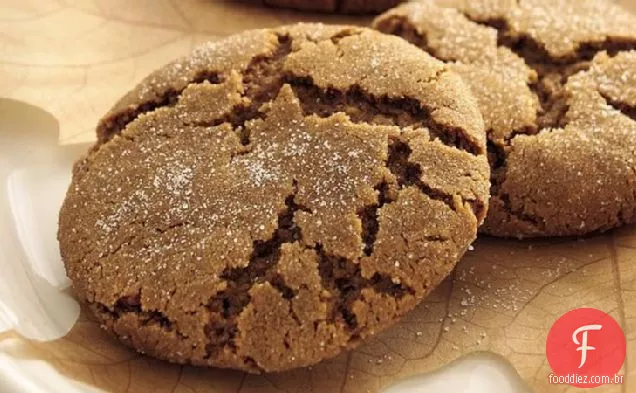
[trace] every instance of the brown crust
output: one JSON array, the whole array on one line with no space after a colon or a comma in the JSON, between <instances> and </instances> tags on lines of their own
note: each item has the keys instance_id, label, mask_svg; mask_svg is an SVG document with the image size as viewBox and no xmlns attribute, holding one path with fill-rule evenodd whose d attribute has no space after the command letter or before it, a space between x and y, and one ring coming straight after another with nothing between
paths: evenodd
<instances>
[{"instance_id":1,"label":"brown crust","mask_svg":"<svg viewBox=\"0 0 636 393\"><path fill-rule=\"evenodd\" d=\"M519 237L582 235L636 222L636 200L634 196L635 124L633 116L634 103L624 100L633 88L625 81L632 77L628 70L634 63L636 44L636 19L618 6L599 0L588 0L574 3L548 0L504 1L425 0L400 6L375 19L374 26L381 31L401 36L436 57L450 63L471 87L480 104L489 137L489 154L493 173L489 216L480 231L491 235ZM604 116L608 104L617 110L612 115L625 114L619 118ZM609 86L616 97L611 97L600 90ZM593 95L580 92L584 83ZM611 163L606 162L608 156L622 157ZM588 80L596 74L596 83Z\"/></svg>"},{"instance_id":2,"label":"brown crust","mask_svg":"<svg viewBox=\"0 0 636 393\"><path fill-rule=\"evenodd\" d=\"M99 142L75 167L73 180L60 214L59 240L63 259L78 296L90 304L107 329L136 349L173 362L236 368L252 371L275 371L308 365L332 356L390 325L427 295L446 275L476 236L477 226L486 214L489 176L482 119L468 90L448 67L401 40L366 29L317 25L297 25L278 29L247 32L207 46L152 74L115 106L98 126Z\"/></svg>"}]
</instances>

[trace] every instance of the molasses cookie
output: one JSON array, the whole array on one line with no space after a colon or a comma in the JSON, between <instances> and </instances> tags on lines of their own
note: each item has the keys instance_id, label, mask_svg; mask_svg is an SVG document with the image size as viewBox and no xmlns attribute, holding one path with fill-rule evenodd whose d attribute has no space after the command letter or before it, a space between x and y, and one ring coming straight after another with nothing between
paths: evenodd
<instances>
[{"instance_id":1,"label":"molasses cookie","mask_svg":"<svg viewBox=\"0 0 636 393\"><path fill-rule=\"evenodd\" d=\"M274 371L310 365L357 345L360 341L389 326L426 296L449 273L475 237L487 204L489 173L483 124L476 102L459 76L446 65L399 38L366 29L308 24L242 33L207 45L151 74L121 100L99 124L99 143L74 166L73 180L60 213L59 240L63 260L78 296L90 305L104 327L130 347L172 362L235 368L250 371Z\"/></svg>"},{"instance_id":2,"label":"molasses cookie","mask_svg":"<svg viewBox=\"0 0 636 393\"><path fill-rule=\"evenodd\" d=\"M338 13L352 14L369 13L379 13L397 5L405 0L312 0L261 0L265 5L277 7L288 8L305 11L312 11Z\"/></svg>"},{"instance_id":3,"label":"molasses cookie","mask_svg":"<svg viewBox=\"0 0 636 393\"><path fill-rule=\"evenodd\" d=\"M491 1L485 0L425 0L402 5L377 18L373 25L381 31L401 36L439 59L446 61L470 86L480 104L488 132L489 156L493 174L489 215L481 231L491 235L521 237L577 235L606 230L636 221L636 52L636 18L606 0L560 1L550 0Z\"/></svg>"}]
</instances>

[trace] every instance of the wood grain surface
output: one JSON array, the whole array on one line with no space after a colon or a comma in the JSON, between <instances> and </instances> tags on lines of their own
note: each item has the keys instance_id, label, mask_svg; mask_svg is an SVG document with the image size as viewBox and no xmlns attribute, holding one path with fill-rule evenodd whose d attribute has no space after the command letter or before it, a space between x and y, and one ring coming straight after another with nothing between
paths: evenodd
<instances>
[{"instance_id":1,"label":"wood grain surface","mask_svg":"<svg viewBox=\"0 0 636 393\"><path fill-rule=\"evenodd\" d=\"M567 392L567 386L547 385L550 369L545 357L545 338L550 327L561 314L583 305L607 310L623 325L628 341L628 357L623 369L626 384L596 388L595 392L636 392L636 228L632 227L582 240L566 239L526 242L514 242L482 238L443 285L417 309L392 328L354 351L307 369L278 374L256 376L218 370L176 366L149 359L124 348L103 333L86 312L65 338L49 342L36 342L6 333L1 339L15 342L6 353L19 359L43 359L65 376L112 392L170 392L349 393L375 392L409 376L434 370L463 355L477 351L489 351L505 357L536 392ZM368 24L371 18L308 14L270 9L243 2L192 0L0 0L0 96L33 104L51 113L57 119L62 144L93 140L96 121L124 93L153 69L191 50L196 44L251 28L272 26L299 21L322 21L329 23ZM636 11L636 0L618 0L624 5Z\"/></svg>"}]
</instances>

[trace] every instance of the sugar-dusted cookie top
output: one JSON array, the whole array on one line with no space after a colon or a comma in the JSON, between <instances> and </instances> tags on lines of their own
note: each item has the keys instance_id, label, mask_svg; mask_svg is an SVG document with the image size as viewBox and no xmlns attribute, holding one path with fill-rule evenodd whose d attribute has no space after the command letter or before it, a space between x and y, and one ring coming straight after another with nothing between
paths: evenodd
<instances>
[{"instance_id":1,"label":"sugar-dusted cookie top","mask_svg":"<svg viewBox=\"0 0 636 393\"><path fill-rule=\"evenodd\" d=\"M121 100L99 124L99 143L75 166L73 180L60 213L59 239L62 257L77 294L92 307L101 322L127 344L139 350L173 362L236 368L251 371L275 371L313 364L353 346L390 325L424 298L451 270L472 241L486 212L489 178L484 128L476 102L458 75L446 65L399 38L366 29L309 24L248 32L206 45L153 73Z\"/></svg>"}]
</instances>

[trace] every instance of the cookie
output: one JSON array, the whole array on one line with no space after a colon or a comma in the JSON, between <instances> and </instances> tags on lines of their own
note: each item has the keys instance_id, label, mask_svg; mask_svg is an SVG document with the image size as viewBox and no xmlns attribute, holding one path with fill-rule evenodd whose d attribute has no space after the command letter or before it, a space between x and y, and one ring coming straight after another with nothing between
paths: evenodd
<instances>
[{"instance_id":1,"label":"cookie","mask_svg":"<svg viewBox=\"0 0 636 393\"><path fill-rule=\"evenodd\" d=\"M488 134L489 155L492 168L492 185L489 214L481 232L506 237L528 237L582 235L636 222L636 54L631 50L636 48L636 18L606 0L565 1L541 0L502 1L476 0L427 0L402 5L377 18L373 25L381 31L401 36L439 59L446 61L470 86L479 102Z\"/></svg>"},{"instance_id":2,"label":"cookie","mask_svg":"<svg viewBox=\"0 0 636 393\"><path fill-rule=\"evenodd\" d=\"M362 28L302 24L271 30L250 31L209 44L151 74L117 104L98 126L99 142L74 167L73 178L58 219L61 255L78 297L90 306L106 329L132 348L172 362L233 368L251 371L278 371L312 364L335 355L394 323L432 290L448 274L475 237L487 205L489 174L483 121L469 89L449 67L401 39Z\"/></svg>"},{"instance_id":3,"label":"cookie","mask_svg":"<svg viewBox=\"0 0 636 393\"><path fill-rule=\"evenodd\" d=\"M337 13L353 14L368 13L376 13L384 11L398 4L405 0L313 0L262 0L263 4L270 6L295 9L305 11L311 11Z\"/></svg>"}]
</instances>

